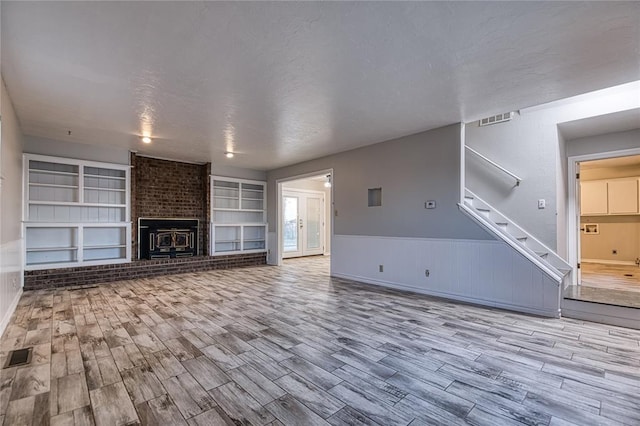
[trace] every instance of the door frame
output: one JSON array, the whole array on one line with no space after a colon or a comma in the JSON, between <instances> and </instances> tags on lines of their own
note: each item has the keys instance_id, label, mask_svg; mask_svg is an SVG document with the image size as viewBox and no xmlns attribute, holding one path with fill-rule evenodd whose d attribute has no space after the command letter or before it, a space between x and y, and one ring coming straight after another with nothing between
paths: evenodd
<instances>
[{"instance_id":1,"label":"door frame","mask_svg":"<svg viewBox=\"0 0 640 426\"><path fill-rule=\"evenodd\" d=\"M278 179L276 181L276 213L277 217L276 224L276 236L277 242L276 265L281 267L283 260L283 238L281 230L281 226L283 215L283 207L282 203L283 189L283 184L289 181L299 180L316 176L330 174L332 186L330 192L331 212L333 213L335 204L334 199L335 177L334 170L333 168L329 168ZM325 228L326 226L326 221L329 220L330 232L330 244L333 248L334 233L333 214L326 218L325 219Z\"/></svg>"},{"instance_id":2,"label":"door frame","mask_svg":"<svg viewBox=\"0 0 640 426\"><path fill-rule=\"evenodd\" d=\"M322 191L302 189L293 188L291 189L283 189L283 197L288 196L284 192L298 193L300 194L322 196L322 204L321 219L323 224L322 229L322 254L324 255L326 252L325 248L326 246L326 204L325 193ZM300 248L300 252L304 251L303 243L305 240L305 238L301 236L303 234L299 234L299 238L301 246ZM284 259L285 257L284 246L283 248L282 255ZM301 254L300 257L305 256L304 254ZM307 223L303 224L306 228ZM299 204L299 210L302 205ZM305 208L306 206L306 199L305 201Z\"/></svg>"},{"instance_id":3,"label":"door frame","mask_svg":"<svg viewBox=\"0 0 640 426\"><path fill-rule=\"evenodd\" d=\"M576 193L577 189L577 181L576 174L578 167L578 163L588 161L630 156L636 155L640 155L640 148L628 149L602 152L572 156L568 156L568 193L567 220L567 233L568 263L575 269L580 259L578 259L580 239L578 214L580 210L579 201L579 197ZM574 269L572 276L573 285L578 285L578 271Z\"/></svg>"}]
</instances>

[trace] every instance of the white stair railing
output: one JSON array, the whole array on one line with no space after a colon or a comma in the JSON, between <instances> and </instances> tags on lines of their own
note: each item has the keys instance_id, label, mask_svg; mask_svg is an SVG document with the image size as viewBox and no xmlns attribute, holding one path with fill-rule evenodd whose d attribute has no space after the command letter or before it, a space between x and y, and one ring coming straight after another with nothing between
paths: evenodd
<instances>
[{"instance_id":1,"label":"white stair railing","mask_svg":"<svg viewBox=\"0 0 640 426\"><path fill-rule=\"evenodd\" d=\"M518 176L500 165L467 145L465 145L466 150L474 154L489 164L500 170L508 175L513 178L516 182L516 186L519 186L522 179Z\"/></svg>"}]
</instances>

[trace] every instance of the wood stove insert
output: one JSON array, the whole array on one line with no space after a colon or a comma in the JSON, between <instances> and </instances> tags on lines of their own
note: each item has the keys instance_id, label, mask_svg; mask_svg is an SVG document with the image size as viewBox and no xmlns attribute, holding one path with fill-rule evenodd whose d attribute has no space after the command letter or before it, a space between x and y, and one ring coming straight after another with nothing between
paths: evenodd
<instances>
[{"instance_id":1,"label":"wood stove insert","mask_svg":"<svg viewBox=\"0 0 640 426\"><path fill-rule=\"evenodd\" d=\"M198 247L198 229L199 221L196 219L170 219L140 218L138 227L139 255L139 259L156 259L167 258L188 257L197 256L199 252Z\"/></svg>"}]
</instances>

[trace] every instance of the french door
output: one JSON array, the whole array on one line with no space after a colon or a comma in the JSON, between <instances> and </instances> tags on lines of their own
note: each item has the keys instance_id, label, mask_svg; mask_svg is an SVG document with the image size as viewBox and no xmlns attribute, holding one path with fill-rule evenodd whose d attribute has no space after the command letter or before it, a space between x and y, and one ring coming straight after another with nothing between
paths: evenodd
<instances>
[{"instance_id":1,"label":"french door","mask_svg":"<svg viewBox=\"0 0 640 426\"><path fill-rule=\"evenodd\" d=\"M288 190L283 190L283 222L282 226L283 238L283 258L287 258L323 254L324 250L324 194L320 192L307 192Z\"/></svg>"}]
</instances>

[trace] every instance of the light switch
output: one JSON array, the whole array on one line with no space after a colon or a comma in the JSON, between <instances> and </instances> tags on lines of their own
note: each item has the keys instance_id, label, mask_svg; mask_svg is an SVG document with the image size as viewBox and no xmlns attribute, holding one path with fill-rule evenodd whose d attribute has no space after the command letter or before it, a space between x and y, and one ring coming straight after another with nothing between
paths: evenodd
<instances>
[{"instance_id":1,"label":"light switch","mask_svg":"<svg viewBox=\"0 0 640 426\"><path fill-rule=\"evenodd\" d=\"M425 202L425 209L435 209L436 207L436 201L434 200L429 200Z\"/></svg>"},{"instance_id":2,"label":"light switch","mask_svg":"<svg viewBox=\"0 0 640 426\"><path fill-rule=\"evenodd\" d=\"M538 209L544 209L546 206L546 200L544 199L539 199L538 202Z\"/></svg>"}]
</instances>

